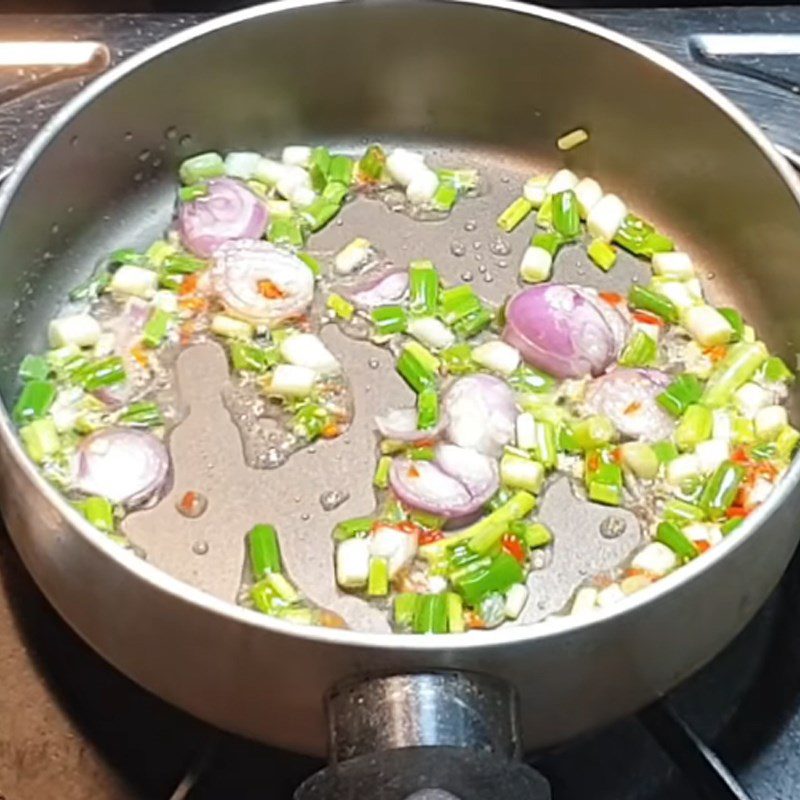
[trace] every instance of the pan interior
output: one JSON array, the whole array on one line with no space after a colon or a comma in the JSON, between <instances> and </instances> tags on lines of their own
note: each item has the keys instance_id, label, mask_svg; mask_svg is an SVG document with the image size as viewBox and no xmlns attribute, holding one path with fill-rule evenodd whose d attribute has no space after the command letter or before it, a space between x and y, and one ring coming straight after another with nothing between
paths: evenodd
<instances>
[{"instance_id":1,"label":"pan interior","mask_svg":"<svg viewBox=\"0 0 800 800\"><path fill-rule=\"evenodd\" d=\"M325 5L223 29L156 58L94 99L49 142L20 182L0 225L0 392L7 407L14 402L16 368L23 354L42 346L46 324L69 289L90 273L100 257L119 246L145 247L171 220L177 164L188 154L205 150L253 149L275 153L285 143L319 143L356 153L372 140L424 149L433 164L478 166L486 183L482 196L462 202L445 222L415 222L375 201L358 201L313 242L313 249L328 255L356 236L367 236L398 266L416 258L431 258L450 282L471 277L480 294L497 303L515 289L517 267L531 227L500 237L494 221L528 176L565 166L595 177L692 253L706 276L710 299L737 305L775 351L794 363L800 326L794 305L800 293L800 229L795 198L770 161L738 125L693 88L641 56L576 28L486 7L442 2ZM244 532L255 522L272 521L282 530L289 572L313 600L337 610L360 629L385 630L384 617L357 600L335 594L330 530L336 520L372 511L373 415L411 399L384 352L342 336L331 325L322 335L344 363L356 391L356 419L346 437L297 454L277 471L254 471L244 465L239 434L220 398L227 377L220 351L210 344L185 352L177 369L190 414L174 434L175 486L158 507L129 517L126 532L152 563L220 597L235 600L244 561ZM557 609L585 575L617 564L636 544L640 532L633 519L616 541L602 538L592 509L550 500L541 511L560 541L537 583L549 591L528 606L532 619ZM625 258L605 275L570 247L558 259L554 278L620 292L648 274L646 266ZM209 497L209 512L193 521L176 514L174 501L190 488ZM580 125L590 130L590 142L565 155L555 149L556 136ZM326 490L344 491L350 498L333 512L324 512L318 497ZM564 487L553 486L550 493L564 500ZM225 97L224 108L208 101Z\"/></svg>"}]
</instances>

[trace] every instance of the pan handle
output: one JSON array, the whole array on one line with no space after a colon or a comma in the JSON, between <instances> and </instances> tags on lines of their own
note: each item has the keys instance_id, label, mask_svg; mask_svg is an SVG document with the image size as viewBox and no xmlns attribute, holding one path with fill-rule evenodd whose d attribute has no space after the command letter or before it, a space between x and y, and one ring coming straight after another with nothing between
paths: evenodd
<instances>
[{"instance_id":1,"label":"pan handle","mask_svg":"<svg viewBox=\"0 0 800 800\"><path fill-rule=\"evenodd\" d=\"M544 777L520 761L519 715L516 695L508 684L486 675L451 671L441 671L365 678L337 685L326 699L329 728L329 766L305 781L295 794L295 800L321 800L334 797L377 800L550 800L552 794Z\"/></svg>"}]
</instances>

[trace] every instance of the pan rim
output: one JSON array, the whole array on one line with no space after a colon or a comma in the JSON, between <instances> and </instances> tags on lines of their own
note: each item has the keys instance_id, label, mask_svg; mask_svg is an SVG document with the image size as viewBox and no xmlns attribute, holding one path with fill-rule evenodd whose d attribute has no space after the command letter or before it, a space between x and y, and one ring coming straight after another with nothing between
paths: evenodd
<instances>
[{"instance_id":1,"label":"pan rim","mask_svg":"<svg viewBox=\"0 0 800 800\"><path fill-rule=\"evenodd\" d=\"M274 618L210 595L168 574L117 545L87 522L41 474L25 453L4 403L0 403L0 441L11 459L55 511L75 531L112 561L178 602L185 603L249 628L268 630L274 634L351 647L418 652L500 647L520 642L567 637L584 628L618 623L624 618L632 618L670 592L696 580L740 547L786 500L800 481L800 459L796 456L777 488L740 528L702 558L688 564L622 603L587 617L565 617L527 625L502 626L497 630L430 637L393 633L375 633L297 625ZM72 98L46 123L22 153L0 192L0 226L20 185L43 152L74 117L105 91L140 67L185 44L221 30L259 18L335 4L352 5L360 0L278 0L216 17L161 40L109 70ZM715 106L742 130L770 163L794 197L800 214L800 179L762 131L739 107L699 76L653 48L610 29L563 12L511 0L423 0L441 5L474 6L496 12L517 14L574 28L627 50L676 77ZM396 5L403 0L387 0Z\"/></svg>"}]
</instances>

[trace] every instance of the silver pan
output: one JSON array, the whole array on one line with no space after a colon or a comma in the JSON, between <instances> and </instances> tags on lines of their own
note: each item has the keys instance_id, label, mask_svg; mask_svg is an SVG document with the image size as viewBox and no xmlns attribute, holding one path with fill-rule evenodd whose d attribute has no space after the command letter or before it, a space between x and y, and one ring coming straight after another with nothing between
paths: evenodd
<instances>
[{"instance_id":1,"label":"silver pan","mask_svg":"<svg viewBox=\"0 0 800 800\"><path fill-rule=\"evenodd\" d=\"M509 255L493 244L494 220L526 175L563 165L594 176L677 239L703 266L712 298L741 307L771 348L793 363L800 335L800 215L798 181L752 122L707 85L664 57L626 38L565 15L511 2L280 2L232 14L178 35L146 51L99 79L57 115L25 152L0 196L0 393L7 409L14 402L16 366L23 354L42 344L43 332L60 299L112 248L145 244L167 225L172 209L175 170L185 155L207 149L275 150L287 142L321 142L356 151L372 140L410 143L442 162L478 164L488 179L482 197L460 205L448 223L413 223L377 204L355 203L316 245L330 251L359 232L386 230L379 244L395 262L431 257L451 280L470 270L486 295L497 300L511 292L524 234L508 238ZM764 505L725 543L620 607L586 619L567 619L442 638L387 635L380 619L357 601L336 595L331 575L330 515L353 516L371 510L369 487L374 445L370 419L400 389L390 370L369 367L374 352L330 330L324 334L346 363L356 388L356 420L348 436L269 473L243 467L240 440L219 398L226 378L213 345L187 352L177 367L189 414L172 438L176 486L159 508L130 517L127 532L145 556L117 547L85 523L38 474L23 454L5 410L0 421L0 497L7 525L24 562L54 606L93 647L129 676L162 697L216 725L284 748L320 754L326 746L322 696L338 681L367 674L468 670L504 679L519 692L526 749L558 742L641 707L685 678L724 647L753 615L777 582L798 540L798 463ZM234 605L244 559L243 531L266 518L281 526L290 573L314 599L341 612L360 631L294 627ZM588 572L624 555L640 535L634 520L616 541L600 536L604 512L574 505L556 486L546 512L557 533L553 562L535 578L531 618L541 617ZM555 277L623 290L641 267L626 263L605 277L568 258ZM207 493L210 511L199 522L175 514L174 499L189 487ZM557 136L580 125L591 131L591 142L563 156L553 147ZM324 489L344 489L351 497L335 512L323 512L318 497Z\"/></svg>"}]
</instances>

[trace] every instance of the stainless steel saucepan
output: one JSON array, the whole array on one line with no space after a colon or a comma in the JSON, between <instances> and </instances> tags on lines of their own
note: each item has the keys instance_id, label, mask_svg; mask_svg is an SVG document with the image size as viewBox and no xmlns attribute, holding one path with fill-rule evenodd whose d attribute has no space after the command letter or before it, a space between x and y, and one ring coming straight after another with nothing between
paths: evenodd
<instances>
[{"instance_id":1,"label":"stainless steel saucepan","mask_svg":"<svg viewBox=\"0 0 800 800\"><path fill-rule=\"evenodd\" d=\"M492 248L494 219L529 174L566 165L614 190L690 250L708 275L710 296L738 305L772 348L793 364L800 339L800 184L752 122L702 81L643 45L560 13L502 0L388 0L368 2L318 0L267 4L201 25L151 48L101 77L57 114L25 152L0 195L0 391L6 410L15 402L17 363L38 345L60 299L112 248L142 245L166 227L171 216L177 165L189 154L209 149L273 151L287 143L323 143L356 150L371 141L411 143L441 159L479 166L487 180L482 197L461 203L449 222L413 222L374 204L354 203L320 241L331 249L366 230L394 261L431 257L451 280L469 269L486 295L498 300L512 290L523 238L512 238L509 268ZM350 371L356 388L356 419L348 438L293 457L281 470L255 473L242 465L239 445L218 405L221 376L213 347L178 364L190 416L174 433L175 492L202 488L210 501L200 529L174 514L174 497L129 520L129 535L148 557L120 548L92 528L40 477L23 452L5 410L0 421L2 513L24 562L54 606L93 647L130 677L167 700L218 726L289 749L319 754L326 748L323 696L343 680L372 675L404 676L337 690L331 712L358 726L333 740L338 759L358 755L381 739L396 745L456 743L456 729L500 751L484 721L502 716L490 682L460 674L465 671L504 680L519 693L524 748L549 745L633 711L675 686L723 648L754 614L779 579L800 536L799 463L742 528L704 556L614 609L591 616L447 637L388 635L358 601L337 597L331 571L330 514L319 507L320 490L341 488L351 493L341 516L368 513L373 444L370 419L401 389L389 369L369 370L367 346L329 333ZM362 632L292 626L233 604L244 560L243 534L254 521L278 521L291 574L311 594L359 625ZM602 539L597 511L552 509L556 555L567 584L636 541L638 530L632 522L628 544ZM560 264L555 277L620 290L638 273L631 262L604 276L577 262ZM578 126L590 130L590 142L564 155L553 146L558 136ZM204 556L190 548L200 538L210 545ZM553 593L571 589L552 579Z\"/></svg>"}]
</instances>

